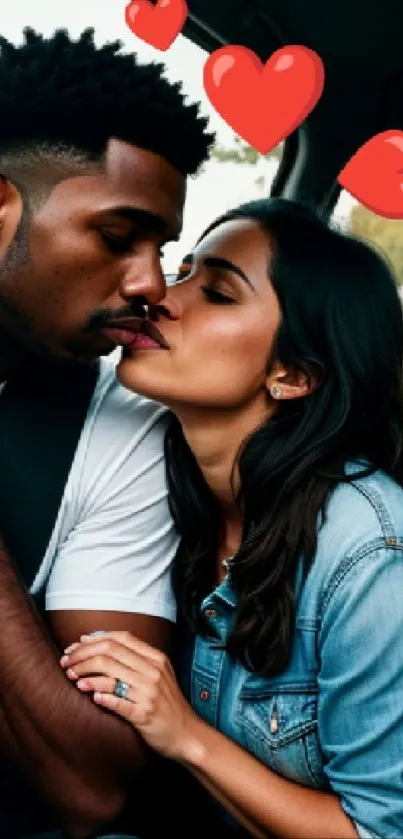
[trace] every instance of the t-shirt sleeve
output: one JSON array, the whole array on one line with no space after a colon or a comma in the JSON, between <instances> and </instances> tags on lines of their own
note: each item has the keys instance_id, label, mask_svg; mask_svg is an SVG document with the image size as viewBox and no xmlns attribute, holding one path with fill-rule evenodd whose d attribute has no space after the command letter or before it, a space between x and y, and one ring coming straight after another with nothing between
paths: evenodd
<instances>
[{"instance_id":1,"label":"t-shirt sleeve","mask_svg":"<svg viewBox=\"0 0 403 839\"><path fill-rule=\"evenodd\" d=\"M166 413L159 405L118 391L106 399L93 424L81 463L76 464L69 491L72 503L77 507L74 525L58 547L46 588L46 610L103 610L146 614L175 621L176 611L171 582L171 566L178 544L178 539L169 511L163 446L166 427Z\"/></svg>"}]
</instances>

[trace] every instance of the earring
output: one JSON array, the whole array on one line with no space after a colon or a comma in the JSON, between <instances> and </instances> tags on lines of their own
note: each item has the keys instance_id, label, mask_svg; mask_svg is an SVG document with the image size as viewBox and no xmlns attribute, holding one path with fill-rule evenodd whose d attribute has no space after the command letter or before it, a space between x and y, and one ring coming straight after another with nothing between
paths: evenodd
<instances>
[{"instance_id":1,"label":"earring","mask_svg":"<svg viewBox=\"0 0 403 839\"><path fill-rule=\"evenodd\" d=\"M280 385L277 384L273 384L270 388L270 393L273 399L281 399L283 395L283 391Z\"/></svg>"}]
</instances>

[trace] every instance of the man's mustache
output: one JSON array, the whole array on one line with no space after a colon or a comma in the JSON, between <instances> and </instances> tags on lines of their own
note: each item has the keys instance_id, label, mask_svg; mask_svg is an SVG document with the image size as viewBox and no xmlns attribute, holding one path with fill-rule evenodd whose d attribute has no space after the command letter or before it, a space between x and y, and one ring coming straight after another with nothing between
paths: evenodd
<instances>
[{"instance_id":1,"label":"man's mustache","mask_svg":"<svg viewBox=\"0 0 403 839\"><path fill-rule=\"evenodd\" d=\"M125 306L124 308L115 310L105 308L93 313L89 318L84 328L84 332L89 332L105 328L107 328L113 321L114 325L117 320L131 318L135 317L146 318L148 306L147 302L144 298L132 302L129 306Z\"/></svg>"}]
</instances>

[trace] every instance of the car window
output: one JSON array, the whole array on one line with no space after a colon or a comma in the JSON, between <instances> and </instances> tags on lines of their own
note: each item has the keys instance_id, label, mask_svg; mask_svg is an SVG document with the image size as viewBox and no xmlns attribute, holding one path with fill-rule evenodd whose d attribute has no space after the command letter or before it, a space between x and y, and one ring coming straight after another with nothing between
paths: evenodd
<instances>
[{"instance_id":1,"label":"car window","mask_svg":"<svg viewBox=\"0 0 403 839\"><path fill-rule=\"evenodd\" d=\"M333 215L333 221L343 229L375 246L387 260L392 268L398 285L400 295L403 301L403 220L389 220L375 214L365 208L343 190L341 193Z\"/></svg>"}]
</instances>

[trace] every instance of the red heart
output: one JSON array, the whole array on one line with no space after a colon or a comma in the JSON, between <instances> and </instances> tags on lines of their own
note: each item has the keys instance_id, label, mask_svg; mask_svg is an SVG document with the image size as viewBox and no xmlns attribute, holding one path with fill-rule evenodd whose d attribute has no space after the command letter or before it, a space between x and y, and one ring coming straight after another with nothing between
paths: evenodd
<instances>
[{"instance_id":1,"label":"red heart","mask_svg":"<svg viewBox=\"0 0 403 839\"><path fill-rule=\"evenodd\" d=\"M186 0L157 0L156 6L147 0L134 0L126 6L125 15L126 23L135 35L152 46L162 51L166 51L171 45L183 28L188 12Z\"/></svg>"},{"instance_id":2,"label":"red heart","mask_svg":"<svg viewBox=\"0 0 403 839\"><path fill-rule=\"evenodd\" d=\"M299 126L316 105L322 93L324 85L324 66L318 54L312 50L300 45L287 46L276 51L264 66L254 52L242 46L233 45L220 48L210 55L204 67L204 87L211 102L221 116L241 137L262 154L267 153Z\"/></svg>"},{"instance_id":3,"label":"red heart","mask_svg":"<svg viewBox=\"0 0 403 839\"><path fill-rule=\"evenodd\" d=\"M403 219L403 132L399 130L390 130L377 134L364 144L353 156L343 169L338 178L338 183L362 204L376 214L389 219Z\"/></svg>"}]
</instances>

